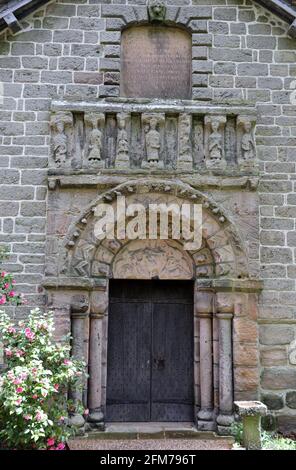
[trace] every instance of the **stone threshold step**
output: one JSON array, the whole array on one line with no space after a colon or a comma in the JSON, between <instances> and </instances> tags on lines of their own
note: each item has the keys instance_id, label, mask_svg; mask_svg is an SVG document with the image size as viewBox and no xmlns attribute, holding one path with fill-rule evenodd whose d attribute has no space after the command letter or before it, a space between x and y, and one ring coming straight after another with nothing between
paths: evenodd
<instances>
[{"instance_id":1,"label":"stone threshold step","mask_svg":"<svg viewBox=\"0 0 296 470\"><path fill-rule=\"evenodd\" d=\"M88 432L83 436L78 439L82 439L115 440L130 439L130 440L151 439L188 439L211 440L222 440L227 441L232 444L234 443L234 438L231 436L224 436L218 435L214 432L207 431L189 430L175 430L156 430L138 431L138 432L130 430L122 431L102 431Z\"/></svg>"}]
</instances>

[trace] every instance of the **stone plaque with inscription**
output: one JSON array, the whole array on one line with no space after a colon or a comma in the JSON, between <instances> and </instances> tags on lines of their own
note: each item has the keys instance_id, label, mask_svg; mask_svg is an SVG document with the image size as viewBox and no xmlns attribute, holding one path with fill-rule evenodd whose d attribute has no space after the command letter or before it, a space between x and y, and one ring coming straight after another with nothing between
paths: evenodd
<instances>
[{"instance_id":1,"label":"stone plaque with inscription","mask_svg":"<svg viewBox=\"0 0 296 470\"><path fill-rule=\"evenodd\" d=\"M122 33L121 54L121 96L127 97L158 98L166 99L170 98L175 99L191 99L191 59L192 55L191 46L191 36L185 31L178 28L172 27L149 25L129 28Z\"/></svg>"}]
</instances>

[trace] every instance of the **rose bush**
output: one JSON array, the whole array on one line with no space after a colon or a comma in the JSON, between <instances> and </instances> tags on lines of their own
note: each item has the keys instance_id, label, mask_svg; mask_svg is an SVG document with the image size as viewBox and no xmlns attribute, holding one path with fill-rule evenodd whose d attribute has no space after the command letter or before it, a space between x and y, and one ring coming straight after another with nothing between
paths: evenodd
<instances>
[{"instance_id":1,"label":"rose bush","mask_svg":"<svg viewBox=\"0 0 296 470\"><path fill-rule=\"evenodd\" d=\"M0 319L0 332L2 339L7 368L0 377L0 439L6 446L19 449L35 448L53 450L61 450L65 448L65 443L71 432L67 422L67 410L82 412L81 405L67 400L67 393L69 385L81 380L85 370L85 363L70 359L70 349L69 342L60 344L53 341L54 322L51 314L41 313L39 308L31 311L26 322L19 322L17 326L12 323L7 314L1 312Z\"/></svg>"}]
</instances>

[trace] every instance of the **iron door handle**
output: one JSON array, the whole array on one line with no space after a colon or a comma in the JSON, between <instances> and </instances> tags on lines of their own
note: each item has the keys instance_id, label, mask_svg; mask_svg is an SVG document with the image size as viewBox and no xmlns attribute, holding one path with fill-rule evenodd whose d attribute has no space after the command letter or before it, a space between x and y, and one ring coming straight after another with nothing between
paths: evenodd
<instances>
[{"instance_id":1,"label":"iron door handle","mask_svg":"<svg viewBox=\"0 0 296 470\"><path fill-rule=\"evenodd\" d=\"M154 358L153 360L154 368L158 370L164 369L165 365L165 359L163 358Z\"/></svg>"}]
</instances>

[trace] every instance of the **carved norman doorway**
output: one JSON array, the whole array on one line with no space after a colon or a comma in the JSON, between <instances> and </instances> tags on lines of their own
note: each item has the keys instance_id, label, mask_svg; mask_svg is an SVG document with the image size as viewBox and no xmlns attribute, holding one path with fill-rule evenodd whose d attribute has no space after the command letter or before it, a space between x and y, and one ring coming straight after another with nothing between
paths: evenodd
<instances>
[{"instance_id":1,"label":"carved norman doorway","mask_svg":"<svg viewBox=\"0 0 296 470\"><path fill-rule=\"evenodd\" d=\"M127 280L111 280L109 290L108 355L107 380L106 421L125 422L157 421L164 422L168 421L177 422L194 421L194 395L193 350L194 333L193 316L193 281Z\"/></svg>"}]
</instances>

